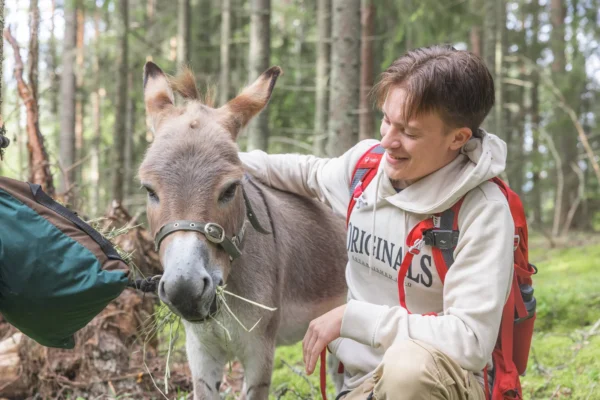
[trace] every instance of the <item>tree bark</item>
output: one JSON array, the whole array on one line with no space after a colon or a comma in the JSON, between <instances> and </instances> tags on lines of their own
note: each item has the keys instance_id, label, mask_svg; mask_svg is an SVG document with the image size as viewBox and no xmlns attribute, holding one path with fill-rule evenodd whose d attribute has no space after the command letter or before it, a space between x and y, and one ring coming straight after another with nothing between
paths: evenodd
<instances>
[{"instance_id":1,"label":"tree bark","mask_svg":"<svg viewBox=\"0 0 600 400\"><path fill-rule=\"evenodd\" d=\"M496 35L497 31L496 26L497 22L495 12L496 14L496 4L497 0L484 0L484 22L483 20L484 31L483 57L487 67L495 82L497 85L496 58ZM496 114L495 109L496 105L489 113L485 121L485 128L491 131L496 129L496 124L495 120Z\"/></svg>"},{"instance_id":2,"label":"tree bark","mask_svg":"<svg viewBox=\"0 0 600 400\"><path fill-rule=\"evenodd\" d=\"M541 156L539 152L540 128L541 117L540 116L540 107L539 94L540 78L538 69L534 68L531 73L532 88L531 91L531 115L533 142L532 145L532 155L531 160L533 173L532 182L533 186L532 191L533 220L534 226L541 231L544 227L542 208L542 192L540 179L541 167ZM537 34L533 34L528 56L532 62L536 62L539 56L540 52ZM536 1L531 10L532 23L531 28L531 32L539 32L539 17L540 8Z\"/></svg>"},{"instance_id":3,"label":"tree bark","mask_svg":"<svg viewBox=\"0 0 600 400\"><path fill-rule=\"evenodd\" d=\"M471 0L471 9L476 15L476 21L472 25L470 31L470 51L478 56L483 57L482 48L482 19L480 14L482 9L481 0Z\"/></svg>"},{"instance_id":4,"label":"tree bark","mask_svg":"<svg viewBox=\"0 0 600 400\"><path fill-rule=\"evenodd\" d=\"M91 100L92 106L92 114L93 134L91 154L91 164L90 169L91 185L92 189L90 198L91 202L91 214L94 218L99 215L100 205L100 183L99 178L100 172L100 153L101 131L101 92L99 75L100 69L100 11L98 7L94 10L94 59L93 61L94 81L93 85L94 89Z\"/></svg>"},{"instance_id":5,"label":"tree bark","mask_svg":"<svg viewBox=\"0 0 600 400\"><path fill-rule=\"evenodd\" d=\"M220 50L220 79L219 104L224 105L229 99L230 93L230 50L231 28L231 0L222 0L221 5L221 27Z\"/></svg>"},{"instance_id":6,"label":"tree bark","mask_svg":"<svg viewBox=\"0 0 600 400\"><path fill-rule=\"evenodd\" d=\"M35 99L31 88L25 81L23 77L23 72L24 66L20 54L18 44L8 29L4 31L4 36L8 42L12 45L15 59L14 75L16 80L19 94L26 108L27 114L27 129L28 141L27 145L29 153L29 181L33 183L41 185L44 191L50 196L55 196L55 191L52 176L49 167L49 160L44 143L44 139L40 131L39 124L39 114L38 105Z\"/></svg>"},{"instance_id":7,"label":"tree bark","mask_svg":"<svg viewBox=\"0 0 600 400\"><path fill-rule=\"evenodd\" d=\"M28 64L28 75L29 84L34 101L39 104L38 80L39 66L39 36L40 14L38 0L30 0L29 20L30 34Z\"/></svg>"},{"instance_id":8,"label":"tree bark","mask_svg":"<svg viewBox=\"0 0 600 400\"><path fill-rule=\"evenodd\" d=\"M374 114L369 99L369 94L374 83L374 71L373 42L372 37L374 33L375 4L373 0L362 0L361 23L362 28L361 35L361 71L359 128L359 140L372 138L375 128Z\"/></svg>"},{"instance_id":9,"label":"tree bark","mask_svg":"<svg viewBox=\"0 0 600 400\"><path fill-rule=\"evenodd\" d=\"M318 39L317 48L316 75L316 85L315 114L313 148L313 153L318 156L324 156L328 125L329 112L329 92L328 83L330 71L331 41L331 0L318 0L317 5L317 35Z\"/></svg>"},{"instance_id":10,"label":"tree bark","mask_svg":"<svg viewBox=\"0 0 600 400\"><path fill-rule=\"evenodd\" d=\"M550 39L550 43L553 55L552 70L555 73L564 73L566 63L565 48L566 41L565 38L565 28L566 6L563 0L551 0L550 9L550 17L552 26L552 30Z\"/></svg>"},{"instance_id":11,"label":"tree bark","mask_svg":"<svg viewBox=\"0 0 600 400\"><path fill-rule=\"evenodd\" d=\"M55 26L56 0L51 0L51 18L50 33L48 59L48 65L50 80L50 104L51 114L58 120L58 94L59 92L57 75L56 71L58 63L56 36L55 33Z\"/></svg>"},{"instance_id":12,"label":"tree bark","mask_svg":"<svg viewBox=\"0 0 600 400\"><path fill-rule=\"evenodd\" d=\"M177 61L179 65L182 65L189 62L190 38L190 0L178 0L178 25L177 48Z\"/></svg>"},{"instance_id":13,"label":"tree bark","mask_svg":"<svg viewBox=\"0 0 600 400\"><path fill-rule=\"evenodd\" d=\"M75 108L75 159L77 165L79 159L83 157L84 139L84 98L83 94L84 70L84 39L85 29L84 10L80 2L77 11L77 25L76 48L76 64L77 68L75 73L76 83L75 97L76 101ZM74 187L79 185L75 184L81 181L81 166L79 165L73 170Z\"/></svg>"},{"instance_id":14,"label":"tree bark","mask_svg":"<svg viewBox=\"0 0 600 400\"><path fill-rule=\"evenodd\" d=\"M330 100L329 107L330 113L327 149L328 156L337 156L342 154L356 143L358 138L358 118L360 70L360 8L361 4L360 0L333 0L331 75L330 86Z\"/></svg>"},{"instance_id":15,"label":"tree bark","mask_svg":"<svg viewBox=\"0 0 600 400\"><path fill-rule=\"evenodd\" d=\"M249 65L249 82L253 82L262 73L269 68L270 58L270 30L271 0L251 0L250 4L251 10L250 28ZM267 107L249 124L247 150L261 149L266 151L268 147L269 127L268 123L269 119L269 113Z\"/></svg>"},{"instance_id":16,"label":"tree bark","mask_svg":"<svg viewBox=\"0 0 600 400\"><path fill-rule=\"evenodd\" d=\"M67 197L73 183L74 183L72 166L75 162L75 103L76 79L74 70L76 53L77 19L77 6L75 1L66 1L64 5L65 28L64 33L60 90L61 94L60 121L60 163L63 170L60 179L60 192Z\"/></svg>"},{"instance_id":17,"label":"tree bark","mask_svg":"<svg viewBox=\"0 0 600 400\"><path fill-rule=\"evenodd\" d=\"M496 88L495 92L494 121L494 128L496 135L506 138L508 132L505 132L504 93L505 89L503 79L505 43L506 17L506 7L505 0L496 0L496 7L495 11L496 21L495 27L496 31L495 40L495 80Z\"/></svg>"},{"instance_id":18,"label":"tree bark","mask_svg":"<svg viewBox=\"0 0 600 400\"><path fill-rule=\"evenodd\" d=\"M126 112L128 93L128 84L127 80L128 64L128 33L129 27L128 4L128 0L119 0L118 4L119 30L118 36L119 48L117 66L117 93L115 117L114 144L115 148L114 155L115 156L112 194L115 201L122 204L124 196L124 173L125 145L127 132L126 131Z\"/></svg>"}]
</instances>

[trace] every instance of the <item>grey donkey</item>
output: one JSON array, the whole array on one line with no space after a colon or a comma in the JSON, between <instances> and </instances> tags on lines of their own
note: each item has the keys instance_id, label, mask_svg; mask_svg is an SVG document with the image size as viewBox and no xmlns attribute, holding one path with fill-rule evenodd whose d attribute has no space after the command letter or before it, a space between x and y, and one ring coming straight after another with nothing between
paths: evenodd
<instances>
[{"instance_id":1,"label":"grey donkey","mask_svg":"<svg viewBox=\"0 0 600 400\"><path fill-rule=\"evenodd\" d=\"M176 314L182 317L186 333L186 348L194 386L194 399L218 399L223 368L229 359L236 357L242 362L245 372L243 394L246 399L268 399L275 347L294 343L302 339L311 320L346 301L345 267L347 260L344 221L319 202L270 188L247 176L238 155L236 139L241 129L267 105L281 69L273 66L224 106L214 108L210 99L201 100L192 73L185 69L177 78L169 79L155 63L147 62L144 68L144 93L147 121L155 136L139 169L139 179L148 193L147 214L151 231L155 238L164 272L158 286L159 298ZM226 312L220 311L216 293L219 286L241 297L277 309L268 311L226 294L227 304L235 315L248 327L261 320L253 331L247 332ZM175 105L174 93L179 93L184 100L182 105Z\"/></svg>"}]
</instances>

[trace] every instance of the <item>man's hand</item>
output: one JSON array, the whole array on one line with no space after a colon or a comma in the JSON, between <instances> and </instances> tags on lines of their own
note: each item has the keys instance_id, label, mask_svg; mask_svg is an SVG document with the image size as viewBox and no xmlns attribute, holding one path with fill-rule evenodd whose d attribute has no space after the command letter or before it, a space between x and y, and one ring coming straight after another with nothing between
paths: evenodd
<instances>
[{"instance_id":1,"label":"man's hand","mask_svg":"<svg viewBox=\"0 0 600 400\"><path fill-rule=\"evenodd\" d=\"M303 360L305 364L305 370L308 375L312 374L314 370L320 354L325 347L332 341L340 337L343 316L345 311L346 305L342 305L313 320L310 324L302 343L303 345Z\"/></svg>"}]
</instances>

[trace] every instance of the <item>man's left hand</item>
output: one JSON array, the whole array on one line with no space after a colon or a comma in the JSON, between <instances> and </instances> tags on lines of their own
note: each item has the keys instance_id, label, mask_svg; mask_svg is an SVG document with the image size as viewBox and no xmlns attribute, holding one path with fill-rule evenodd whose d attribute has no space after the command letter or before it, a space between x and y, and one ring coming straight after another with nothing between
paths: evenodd
<instances>
[{"instance_id":1,"label":"man's left hand","mask_svg":"<svg viewBox=\"0 0 600 400\"><path fill-rule=\"evenodd\" d=\"M303 358L307 375L313 374L319 356L324 348L332 341L340 337L343 316L345 311L346 305L342 305L311 321L308 329L302 343L303 347Z\"/></svg>"}]
</instances>

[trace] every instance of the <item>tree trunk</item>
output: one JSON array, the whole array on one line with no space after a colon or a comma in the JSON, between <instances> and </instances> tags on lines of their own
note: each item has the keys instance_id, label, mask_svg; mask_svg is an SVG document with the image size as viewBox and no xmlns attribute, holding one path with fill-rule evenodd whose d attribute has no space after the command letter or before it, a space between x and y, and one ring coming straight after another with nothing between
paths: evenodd
<instances>
[{"instance_id":1,"label":"tree trunk","mask_svg":"<svg viewBox=\"0 0 600 400\"><path fill-rule=\"evenodd\" d=\"M190 54L190 58L193 62L192 64L196 73L198 81L207 86L213 85L212 76L215 72L215 64L217 64L217 57L221 57L217 53L216 49L211 45L211 36L218 28L215 22L216 20L213 15L214 0L197 0L197 4L195 8L194 28L196 31L194 34L193 46L195 50ZM229 12L229 21L231 21L231 0L227 0ZM224 11L226 6L225 1L221 1L220 6L220 11ZM222 35L224 27L222 20L220 29ZM225 14L221 14L221 19L225 18Z\"/></svg>"},{"instance_id":2,"label":"tree trunk","mask_svg":"<svg viewBox=\"0 0 600 400\"><path fill-rule=\"evenodd\" d=\"M329 92L328 83L330 71L331 41L331 0L318 0L317 7L317 38L316 83L315 117L314 128L313 153L318 156L324 156L328 125Z\"/></svg>"},{"instance_id":3,"label":"tree trunk","mask_svg":"<svg viewBox=\"0 0 600 400\"><path fill-rule=\"evenodd\" d=\"M58 120L58 94L59 92L57 74L56 72L58 63L56 36L55 35L55 26L56 0L51 0L51 19L48 58L48 65L50 80L50 105L51 113L55 120Z\"/></svg>"},{"instance_id":4,"label":"tree trunk","mask_svg":"<svg viewBox=\"0 0 600 400\"><path fill-rule=\"evenodd\" d=\"M220 50L220 81L219 104L224 105L229 100L230 84L230 50L231 28L231 0L222 0L221 5L221 27Z\"/></svg>"},{"instance_id":5,"label":"tree trunk","mask_svg":"<svg viewBox=\"0 0 600 400\"><path fill-rule=\"evenodd\" d=\"M496 14L496 2L499 0L484 0L484 30L483 57L487 67L495 82L497 88L496 57L496 35L497 31L496 26L497 22L495 12ZM495 120L496 114L495 109L496 105L489 113L485 121L485 128L491 131L496 129L496 124Z\"/></svg>"},{"instance_id":6,"label":"tree trunk","mask_svg":"<svg viewBox=\"0 0 600 400\"><path fill-rule=\"evenodd\" d=\"M33 99L39 105L38 79L39 63L39 36L40 12L38 4L38 0L30 0L29 20L30 34L28 64L28 75L29 85Z\"/></svg>"},{"instance_id":7,"label":"tree trunk","mask_svg":"<svg viewBox=\"0 0 600 400\"><path fill-rule=\"evenodd\" d=\"M135 122L136 114L136 100L133 96L129 96L127 103L126 117L125 144L124 171L124 175L125 179L124 184L124 195L127 196L131 195L131 183L134 177L133 173L134 143L134 134L136 126ZM128 77L128 92L131 93L135 89L133 77L133 73L129 70Z\"/></svg>"},{"instance_id":8,"label":"tree trunk","mask_svg":"<svg viewBox=\"0 0 600 400\"><path fill-rule=\"evenodd\" d=\"M333 0L331 72L329 114L330 114L327 149L328 156L337 156L342 154L356 143L358 138L358 120L360 69L360 18L361 0Z\"/></svg>"},{"instance_id":9,"label":"tree trunk","mask_svg":"<svg viewBox=\"0 0 600 400\"><path fill-rule=\"evenodd\" d=\"M178 0L178 24L177 47L177 61L179 65L182 65L189 62L190 36L190 0Z\"/></svg>"},{"instance_id":10,"label":"tree trunk","mask_svg":"<svg viewBox=\"0 0 600 400\"><path fill-rule=\"evenodd\" d=\"M561 173L564 178L564 190L557 193L557 202L561 205L558 220L553 231L565 233L564 227L568 218L568 213L577 196L578 184L578 177L571 165L577 162L578 153L577 146L577 137L571 122L565 112L554 113L554 120L550 126L551 133L560 146L562 160ZM578 110L580 103L580 99L575 82L571 82L569 75L565 70L566 64L566 49L567 45L565 31L566 3L562 0L552 0L550 6L550 16L552 27L550 45L553 53L552 76L554 82L567 100L572 110ZM558 196L562 196L559 201Z\"/></svg>"},{"instance_id":11,"label":"tree trunk","mask_svg":"<svg viewBox=\"0 0 600 400\"><path fill-rule=\"evenodd\" d=\"M60 192L68 198L68 194L74 181L74 177L72 167L75 162L75 102L76 80L74 68L75 64L77 28L77 6L75 1L67 1L64 5L65 28L64 33L60 90L61 94L60 121L60 163L63 170L60 179Z\"/></svg>"},{"instance_id":12,"label":"tree trunk","mask_svg":"<svg viewBox=\"0 0 600 400\"><path fill-rule=\"evenodd\" d=\"M481 1L483 0L471 0L471 9L476 15L476 21L472 25L470 31L470 51L477 55L477 56L483 57L482 48L482 27L481 8L482 10Z\"/></svg>"},{"instance_id":13,"label":"tree trunk","mask_svg":"<svg viewBox=\"0 0 600 400\"><path fill-rule=\"evenodd\" d=\"M374 83L374 71L373 42L372 37L374 33L375 4L373 0L362 0L361 23L362 28L361 35L361 71L359 128L359 140L372 138L375 128L374 114L369 99L369 94Z\"/></svg>"},{"instance_id":14,"label":"tree trunk","mask_svg":"<svg viewBox=\"0 0 600 400\"><path fill-rule=\"evenodd\" d=\"M92 97L91 99L92 111L93 138L91 145L91 156L90 177L92 190L90 195L91 205L91 214L94 218L99 215L100 203L100 184L99 180L100 170L100 152L101 130L101 104L100 81L99 75L100 69L100 10L97 6L94 11L94 54L93 65L94 77Z\"/></svg>"},{"instance_id":15,"label":"tree trunk","mask_svg":"<svg viewBox=\"0 0 600 400\"><path fill-rule=\"evenodd\" d=\"M41 185L44 191L50 196L55 196L55 191L52 176L49 167L49 160L44 143L44 139L40 131L39 124L39 114L38 105L34 97L31 87L24 81L23 74L24 66L20 54L17 42L11 34L9 30L4 30L4 36L8 42L12 45L15 59L14 70L14 74L17 84L19 94L26 108L27 114L27 129L28 141L27 145L29 153L29 171L30 169L29 181ZM33 67L37 63L32 63Z\"/></svg>"},{"instance_id":16,"label":"tree trunk","mask_svg":"<svg viewBox=\"0 0 600 400\"><path fill-rule=\"evenodd\" d=\"M541 123L540 110L539 91L540 81L539 72L535 67L531 73L532 88L531 91L531 110L532 134L533 138L531 162L533 175L532 180L532 199L533 219L534 227L542 231L544 227L542 208L542 192L540 178L541 168L541 154L539 153L540 129L540 121ZM540 8L536 1L531 10L531 32L538 32L539 28ZM540 54L540 50L537 36L533 34L528 56L532 62L536 62Z\"/></svg>"},{"instance_id":17,"label":"tree trunk","mask_svg":"<svg viewBox=\"0 0 600 400\"><path fill-rule=\"evenodd\" d=\"M76 101L75 110L75 163L79 165L79 160L83 158L84 138L84 97L82 92L84 79L84 39L85 29L84 10L80 3L77 12L77 26L76 49L76 88L75 97ZM76 182L81 182L81 165L73 169L74 186L78 186Z\"/></svg>"},{"instance_id":18,"label":"tree trunk","mask_svg":"<svg viewBox=\"0 0 600 400\"><path fill-rule=\"evenodd\" d=\"M505 0L496 0L496 7L495 11L496 21L495 27L496 31L495 38L495 84L496 88L495 92L494 121L494 128L496 135L505 138L507 137L507 132L505 132L504 93L505 89L503 79L503 73L505 45L506 17L506 7Z\"/></svg>"},{"instance_id":19,"label":"tree trunk","mask_svg":"<svg viewBox=\"0 0 600 400\"><path fill-rule=\"evenodd\" d=\"M117 66L117 94L115 116L114 145L115 150L114 153L115 157L112 195L114 200L119 203L123 203L124 187L124 166L126 133L126 112L128 93L128 84L127 80L128 64L128 32L129 28L128 5L128 0L119 0L118 4L119 30L118 36L119 46Z\"/></svg>"},{"instance_id":20,"label":"tree trunk","mask_svg":"<svg viewBox=\"0 0 600 400\"><path fill-rule=\"evenodd\" d=\"M262 73L269 68L270 58L270 30L271 0L251 0L250 5L251 9L249 59L249 82L253 82ZM268 147L269 127L268 123L269 119L269 111L267 107L251 122L248 131L248 139L247 150L261 149L266 151Z\"/></svg>"},{"instance_id":21,"label":"tree trunk","mask_svg":"<svg viewBox=\"0 0 600 400\"><path fill-rule=\"evenodd\" d=\"M563 73L565 70L566 61L565 52L566 39L565 38L565 28L566 4L564 4L564 0L551 0L550 9L550 17L552 26L552 30L550 40L550 44L553 54L552 71L555 73Z\"/></svg>"}]
</instances>

